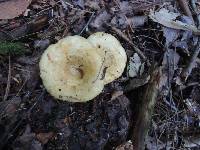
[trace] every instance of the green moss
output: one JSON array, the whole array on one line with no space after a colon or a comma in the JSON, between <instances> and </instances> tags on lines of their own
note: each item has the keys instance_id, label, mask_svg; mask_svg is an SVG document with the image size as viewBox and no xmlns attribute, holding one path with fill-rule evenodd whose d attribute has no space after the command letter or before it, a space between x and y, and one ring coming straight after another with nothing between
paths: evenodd
<instances>
[{"instance_id":1,"label":"green moss","mask_svg":"<svg viewBox=\"0 0 200 150\"><path fill-rule=\"evenodd\" d=\"M28 52L24 44L19 42L10 42L0 41L0 55L6 55L10 54L11 55L22 55L26 53L27 52Z\"/></svg>"}]
</instances>

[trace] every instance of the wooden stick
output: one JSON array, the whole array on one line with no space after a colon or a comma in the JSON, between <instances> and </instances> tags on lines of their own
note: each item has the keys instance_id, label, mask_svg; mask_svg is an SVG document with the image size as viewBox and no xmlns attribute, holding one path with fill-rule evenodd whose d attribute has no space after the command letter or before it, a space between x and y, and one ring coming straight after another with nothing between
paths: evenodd
<instances>
[{"instance_id":1,"label":"wooden stick","mask_svg":"<svg viewBox=\"0 0 200 150\"><path fill-rule=\"evenodd\" d=\"M185 15L186 15L192 19L192 20L194 24L194 21L193 16L189 7L189 4L187 0L177 0L179 4Z\"/></svg>"},{"instance_id":2,"label":"wooden stick","mask_svg":"<svg viewBox=\"0 0 200 150\"><path fill-rule=\"evenodd\" d=\"M113 31L114 31L122 38L131 45L134 49L137 54L138 52L138 54L143 60L147 60L146 56L144 55L142 51L138 48L137 47L125 34L115 27L110 26Z\"/></svg>"},{"instance_id":3,"label":"wooden stick","mask_svg":"<svg viewBox=\"0 0 200 150\"><path fill-rule=\"evenodd\" d=\"M136 122L135 129L134 127L132 139L133 147L134 150L144 150L145 141L151 121L151 119L156 101L158 94L160 81L161 73L161 68L157 68L151 75L151 77L150 82L149 82L143 97L139 111L138 118Z\"/></svg>"},{"instance_id":4,"label":"wooden stick","mask_svg":"<svg viewBox=\"0 0 200 150\"><path fill-rule=\"evenodd\" d=\"M180 75L182 80L185 81L186 81L189 75L191 74L192 70L194 67L197 60L198 54L199 56L200 48L200 37L198 40L197 46L194 51L194 52L190 58L189 62L186 67L185 67L181 73L181 75ZM193 23L194 21L191 11L189 7L188 1L186 0L177 0L180 5L181 8L187 16L188 16L192 19Z\"/></svg>"},{"instance_id":5,"label":"wooden stick","mask_svg":"<svg viewBox=\"0 0 200 150\"><path fill-rule=\"evenodd\" d=\"M10 89L11 75L11 65L10 54L9 57L9 61L8 74L7 84L5 94L3 100L4 101L6 101L8 97L9 91L10 93Z\"/></svg>"},{"instance_id":6,"label":"wooden stick","mask_svg":"<svg viewBox=\"0 0 200 150\"><path fill-rule=\"evenodd\" d=\"M191 57L189 62L186 67L185 67L181 73L181 76L182 80L186 81L189 75L191 74L192 70L195 66L195 64L197 60L198 54L199 56L200 48L200 38L197 44L197 46L194 51L194 52Z\"/></svg>"}]
</instances>

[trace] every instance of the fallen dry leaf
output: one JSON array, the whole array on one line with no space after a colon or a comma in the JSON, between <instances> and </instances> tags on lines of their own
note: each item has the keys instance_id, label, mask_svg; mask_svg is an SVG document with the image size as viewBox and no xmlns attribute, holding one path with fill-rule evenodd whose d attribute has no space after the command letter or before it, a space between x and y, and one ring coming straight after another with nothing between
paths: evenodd
<instances>
[{"instance_id":1,"label":"fallen dry leaf","mask_svg":"<svg viewBox=\"0 0 200 150\"><path fill-rule=\"evenodd\" d=\"M191 31L198 33L200 32L196 27L195 25L191 24L188 23L181 20L178 20L179 17L181 17L181 14L179 13L170 12L170 11L164 8L160 9L159 11L155 11L151 10L149 16L153 21L161 24L164 26L175 29L177 29ZM186 20L182 17L181 19L182 19ZM186 19L186 16L185 17Z\"/></svg>"},{"instance_id":2,"label":"fallen dry leaf","mask_svg":"<svg viewBox=\"0 0 200 150\"><path fill-rule=\"evenodd\" d=\"M55 132L49 132L47 133L40 133L36 135L37 139L43 144L46 144L49 140L53 138L55 134L53 133Z\"/></svg>"},{"instance_id":3,"label":"fallen dry leaf","mask_svg":"<svg viewBox=\"0 0 200 150\"><path fill-rule=\"evenodd\" d=\"M136 53L132 56L134 57L130 57L130 59L129 64L127 70L128 68L128 76L130 77L134 77L138 76L142 74L144 70L143 71L144 66L144 62L143 65L138 54Z\"/></svg>"},{"instance_id":4,"label":"fallen dry leaf","mask_svg":"<svg viewBox=\"0 0 200 150\"><path fill-rule=\"evenodd\" d=\"M102 27L104 23L108 22L108 21L111 17L111 15L105 10L101 10L94 19L91 23L90 26L93 28L95 28L99 30L103 28L104 27Z\"/></svg>"},{"instance_id":5,"label":"fallen dry leaf","mask_svg":"<svg viewBox=\"0 0 200 150\"><path fill-rule=\"evenodd\" d=\"M27 8L31 2L31 0L8 0L6 1L0 2L0 19L12 19L18 16L24 12Z\"/></svg>"}]
</instances>

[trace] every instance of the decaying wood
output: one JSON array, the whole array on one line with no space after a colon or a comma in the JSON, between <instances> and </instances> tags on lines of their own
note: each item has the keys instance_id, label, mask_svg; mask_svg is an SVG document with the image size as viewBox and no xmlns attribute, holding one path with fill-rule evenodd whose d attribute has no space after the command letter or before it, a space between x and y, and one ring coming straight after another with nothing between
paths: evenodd
<instances>
[{"instance_id":1,"label":"decaying wood","mask_svg":"<svg viewBox=\"0 0 200 150\"><path fill-rule=\"evenodd\" d=\"M135 127L133 131L132 141L134 150L143 150L144 148L145 143L145 139L147 135L149 126L150 126L151 119L154 108L155 102L156 104L156 99L158 95L160 80L161 72L161 68L156 68L151 75L151 78L148 84L143 98L142 99L141 105L139 111L138 118L136 122Z\"/></svg>"}]
</instances>

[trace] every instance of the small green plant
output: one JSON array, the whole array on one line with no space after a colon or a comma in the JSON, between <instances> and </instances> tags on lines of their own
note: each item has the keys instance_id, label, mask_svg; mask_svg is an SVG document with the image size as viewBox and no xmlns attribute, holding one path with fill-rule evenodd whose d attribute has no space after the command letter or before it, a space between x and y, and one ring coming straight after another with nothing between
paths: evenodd
<instances>
[{"instance_id":1,"label":"small green plant","mask_svg":"<svg viewBox=\"0 0 200 150\"><path fill-rule=\"evenodd\" d=\"M7 54L14 55L22 55L26 53L27 51L28 53L28 51L23 43L17 42L12 42L0 41L0 55L9 55Z\"/></svg>"}]
</instances>

